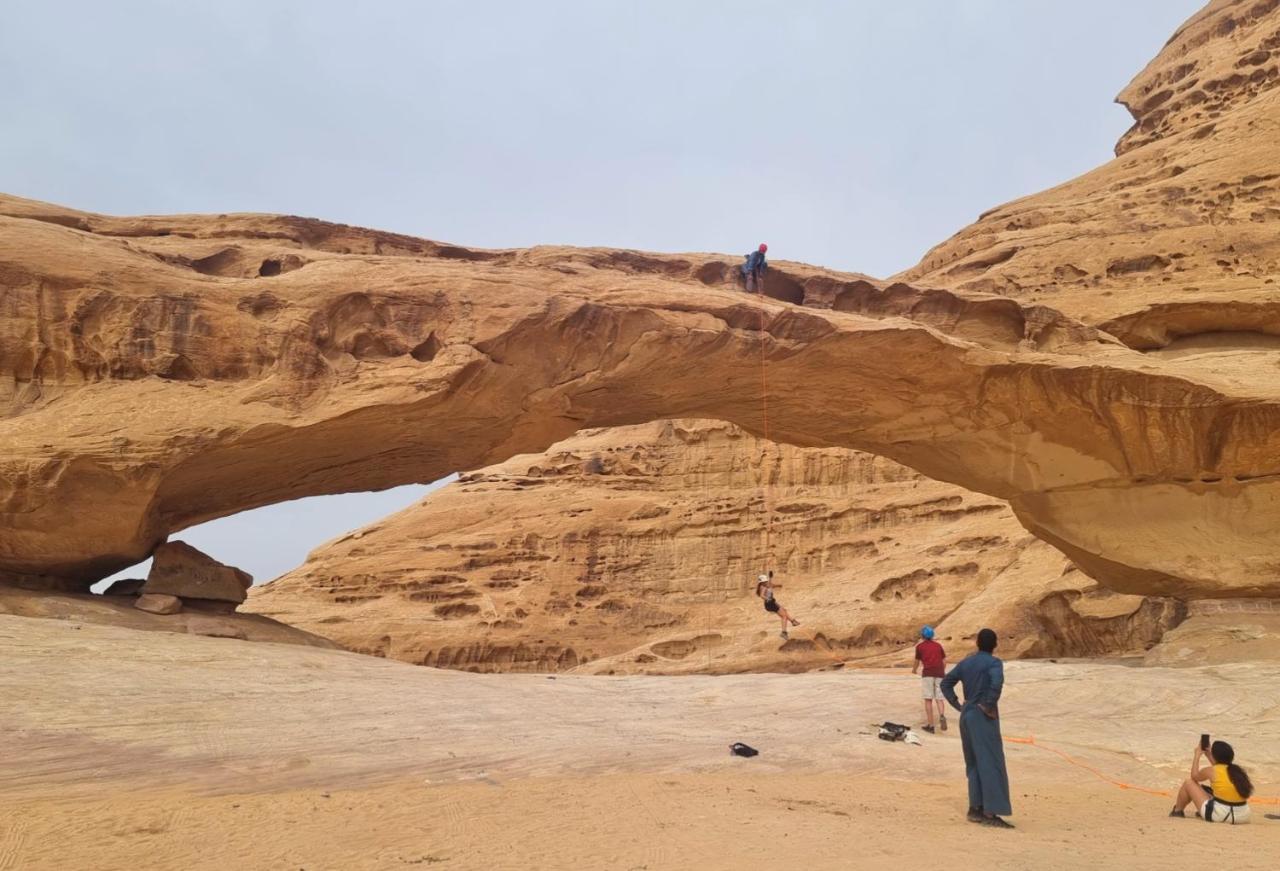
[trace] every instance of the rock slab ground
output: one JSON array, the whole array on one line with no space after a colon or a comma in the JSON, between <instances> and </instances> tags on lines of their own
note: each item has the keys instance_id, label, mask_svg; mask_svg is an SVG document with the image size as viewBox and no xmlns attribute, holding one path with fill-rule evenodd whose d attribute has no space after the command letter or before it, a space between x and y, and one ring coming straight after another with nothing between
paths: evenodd
<instances>
[{"instance_id":1,"label":"rock slab ground","mask_svg":"<svg viewBox=\"0 0 1280 871\"><path fill-rule=\"evenodd\" d=\"M409 868L615 867L749 869L789 864L831 870L870 860L886 867L932 865L956 843L994 869L1168 868L1170 851L1189 861L1251 870L1270 867L1278 822L1224 830L1167 818L1168 799L1118 789L1038 746L1008 746L1018 833L982 832L964 821L963 764L955 731L911 747L878 741L869 723L918 721L918 682L904 670L706 677L470 675L299 646L264 644L0 616L0 691L24 703L0 708L0 727L20 751L0 760L0 867L28 869ZM1185 669L1138 668L1082 662L1011 662L1003 714L1006 735L1030 735L1119 780L1161 790L1177 784L1202 730L1232 741L1264 795L1280 795L1280 671L1274 666L1233 665ZM728 745L741 739L762 750L752 761L729 756Z\"/></svg>"}]
</instances>

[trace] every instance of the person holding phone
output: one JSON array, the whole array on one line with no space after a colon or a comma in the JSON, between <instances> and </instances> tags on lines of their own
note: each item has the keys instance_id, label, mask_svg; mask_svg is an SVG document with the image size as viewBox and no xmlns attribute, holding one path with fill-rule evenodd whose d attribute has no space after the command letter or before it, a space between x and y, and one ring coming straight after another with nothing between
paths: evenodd
<instances>
[{"instance_id":1,"label":"person holding phone","mask_svg":"<svg viewBox=\"0 0 1280 871\"><path fill-rule=\"evenodd\" d=\"M1234 762L1234 749L1225 741L1215 741L1210 744L1208 735L1202 735L1195 748L1189 778L1181 785L1170 816L1185 817L1184 810L1188 804L1195 804L1197 816L1208 822L1238 824L1249 823L1251 814L1248 801L1253 792L1253 786L1245 770ZM1201 759L1207 759L1208 765L1201 767Z\"/></svg>"}]
</instances>

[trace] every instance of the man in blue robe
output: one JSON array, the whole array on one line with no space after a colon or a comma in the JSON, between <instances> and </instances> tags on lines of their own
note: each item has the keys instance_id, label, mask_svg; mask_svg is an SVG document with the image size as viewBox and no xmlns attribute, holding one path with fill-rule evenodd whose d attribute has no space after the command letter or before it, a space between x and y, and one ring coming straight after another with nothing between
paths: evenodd
<instances>
[{"instance_id":1,"label":"man in blue robe","mask_svg":"<svg viewBox=\"0 0 1280 871\"><path fill-rule=\"evenodd\" d=\"M969 797L968 820L1001 829L1013 827L1001 817L1012 813L1008 779L999 721L998 705L1004 682L1002 661L993 655L997 642L996 632L985 627L977 635L977 651L952 668L941 683L941 691L948 703L960 713L959 724L968 781ZM965 699L963 706L958 701L955 689L957 683L963 684Z\"/></svg>"}]
</instances>

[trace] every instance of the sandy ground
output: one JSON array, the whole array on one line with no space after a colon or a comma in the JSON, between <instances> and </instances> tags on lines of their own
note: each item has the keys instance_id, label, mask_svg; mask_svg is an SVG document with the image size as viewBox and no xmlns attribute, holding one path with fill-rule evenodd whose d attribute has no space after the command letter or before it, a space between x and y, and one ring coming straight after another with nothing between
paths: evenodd
<instances>
[{"instance_id":1,"label":"sandy ground","mask_svg":"<svg viewBox=\"0 0 1280 871\"><path fill-rule=\"evenodd\" d=\"M1111 786L1039 746L1009 745L1017 832L994 832L965 823L962 761L954 732L915 747L878 742L866 727L874 720L918 720L917 682L901 671L707 677L556 677L446 673L334 651L0 616L0 726L7 739L0 760L0 869L166 869L623 868L879 868L911 863L954 868L1154 868L1205 862L1238 869L1273 867L1280 821L1233 828L1166 819L1167 800ZM1009 663L1004 718L1005 734L1029 735L1117 778L1152 789L1176 785L1198 732L1207 729L1233 742L1265 795L1280 795L1280 667L1245 665L1170 670L1084 663ZM763 750L755 760L730 757L726 745L743 739Z\"/></svg>"}]
</instances>

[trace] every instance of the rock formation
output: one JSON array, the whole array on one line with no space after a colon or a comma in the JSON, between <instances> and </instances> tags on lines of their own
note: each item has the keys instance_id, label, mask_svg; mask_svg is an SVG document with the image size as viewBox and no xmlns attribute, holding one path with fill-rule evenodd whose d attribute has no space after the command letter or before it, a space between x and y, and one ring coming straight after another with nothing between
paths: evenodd
<instances>
[{"instance_id":1,"label":"rock formation","mask_svg":"<svg viewBox=\"0 0 1280 871\"><path fill-rule=\"evenodd\" d=\"M141 591L144 594L166 594L187 599L197 599L238 604L245 600L247 591L252 583L252 577L239 569L222 564L195 548L181 541L171 541L160 546L154 551L152 564L147 580Z\"/></svg>"},{"instance_id":2,"label":"rock formation","mask_svg":"<svg viewBox=\"0 0 1280 871\"><path fill-rule=\"evenodd\" d=\"M734 258L564 248L482 251L298 218L246 215L111 218L13 198L0 199L0 433L0 577L27 585L79 588L151 553L171 533L203 520L290 498L428 480L544 449L578 430L676 417L725 420L797 447L846 447L889 457L934 478L1008 501L1021 524L1114 591L1187 597L1236 597L1280 594L1273 530L1280 513L1280 388L1268 343L1275 241L1266 224L1276 205L1272 41L1279 22L1274 4L1223 1L1194 17L1124 94L1139 120L1115 162L1065 186L993 211L893 284L784 262L772 269L766 299L744 296L734 285ZM760 387L760 361L768 373L767 414Z\"/></svg>"},{"instance_id":3,"label":"rock formation","mask_svg":"<svg viewBox=\"0 0 1280 871\"><path fill-rule=\"evenodd\" d=\"M1272 169L1280 155L1266 116L1277 109L1252 100L1276 82L1280 24L1267 6L1217 3L1191 20L1119 98L1135 112L1135 126L1116 149L1120 159L1063 186L992 210L898 278L1050 304L1105 328L1154 358L1246 384L1258 381L1273 364L1275 253L1276 241L1266 222L1280 216ZM393 534L427 544L454 540L463 486L471 503L483 498L475 483L450 487L426 504L364 531L359 555L347 539L321 549L300 569L281 580L281 596L267 588L253 606L277 610L351 646L407 659L470 668L552 667L609 649L604 640L636 649L586 666L632 668L675 671L682 667L788 667L834 654L826 633L815 651L734 650L731 643L761 626L755 614L715 605L715 643L698 645L697 617L645 633L628 631L625 620L586 607L553 618L534 609L526 621L482 616L444 621L406 598L378 553L401 566L426 567L425 555L388 545ZM968 586L944 579L965 600L941 627L950 635L971 634L982 622L995 625L1027 655L1079 654L1146 646L1187 609L1174 602L1075 591L1070 582L1085 580L1041 547L1030 547L1003 572L981 571ZM564 575L566 600L573 602L570 566L580 564L584 532L615 550L645 554L625 571L604 570L609 595L643 598L650 575L673 578L675 589L696 600L700 573L674 574L652 567L651 530L617 518L604 525L589 513L540 526L538 562L529 561L524 581ZM1149 655L1154 663L1183 664L1259 653L1278 635L1271 601L1252 599L1239 603L1191 602L1191 619ZM576 511L592 501L563 494L549 502L545 491L568 482L591 486L553 451L528 466L557 468L557 478L503 494L507 511L536 499L548 522L560 503ZM914 625L905 613L886 635L865 629L888 610L850 611L828 606L821 611L862 643L840 656L876 654L880 644ZM801 575L807 593L846 597L851 567L805 561ZM519 562L526 553L519 538L505 538L501 515L488 524L466 512L468 540L492 532L490 558ZM892 296L867 285L862 302L848 286L823 301L840 309L893 306ZM991 527L975 539L1013 541L1002 515L968 520ZM931 524L918 524L894 543L906 546L938 536ZM743 527L733 554L759 553L759 542ZM826 464L806 485L849 483ZM921 579L938 571L918 547L910 549ZM363 594L359 620L340 616L348 606L334 601ZM920 597L914 623L935 619L928 597ZM754 492L715 491L745 507ZM506 480L506 465L481 473L484 480ZM803 498L822 504L830 495L806 488ZM637 432L619 433L619 447L642 440ZM674 660L651 653L654 645L681 655ZM771 446L780 457L797 452L789 446ZM881 481L874 495L894 503ZM918 304L914 293L898 288L911 307ZM679 488L665 475L655 489ZM1166 86L1176 79L1180 96L1169 97ZM876 572L874 559L854 564Z\"/></svg>"},{"instance_id":4,"label":"rock formation","mask_svg":"<svg viewBox=\"0 0 1280 871\"><path fill-rule=\"evenodd\" d=\"M780 263L768 292L789 300L749 298L730 284L734 264L705 255L676 257L571 248L481 253L299 219L248 216L110 219L9 198L0 205L0 273L5 275L0 370L9 374L3 433L10 450L0 461L0 569L13 581L81 586L146 556L172 532L214 517L289 498L427 480L544 448L583 427L622 425L677 415L729 420L756 434L766 429L759 361L769 372L768 423L773 440L804 446L844 446L887 456L934 477L1010 501L1021 522L1112 589L1147 594L1250 596L1280 589L1267 530L1274 519L1280 411L1264 384L1241 385L1163 364L1051 309L1001 298L878 284L864 278ZM275 275L271 263L309 262ZM253 260L261 276L244 278L242 264Z\"/></svg>"},{"instance_id":5,"label":"rock formation","mask_svg":"<svg viewBox=\"0 0 1280 871\"><path fill-rule=\"evenodd\" d=\"M1182 615L1176 603L1108 593L1020 527L1005 503L924 477L891 461L842 449L797 448L765 442L728 423L666 421L617 429L583 431L546 451L471 473L406 510L328 543L296 571L252 591L248 608L337 641L349 649L429 665L480 671L712 672L804 669L885 655L913 638L921 623L932 623L958 643L985 621L1000 629L1008 654L1079 655L1147 648ZM756 572L766 565L778 569L779 597L805 624L783 644L777 618L765 612L753 591Z\"/></svg>"},{"instance_id":6,"label":"rock formation","mask_svg":"<svg viewBox=\"0 0 1280 871\"><path fill-rule=\"evenodd\" d=\"M1116 146L1116 159L1061 186L990 209L976 222L926 254L921 263L897 277L909 283L999 294L1025 302L1040 302L1105 330L1143 351L1207 349L1275 349L1280 323L1276 316L1280 292L1280 139L1273 130L1280 113L1280 18L1274 0L1215 0L1178 30L1155 59L1118 95L1136 121ZM1201 360L1186 368L1199 371L1211 368Z\"/></svg>"},{"instance_id":7,"label":"rock formation","mask_svg":"<svg viewBox=\"0 0 1280 871\"><path fill-rule=\"evenodd\" d=\"M89 595L25 589L0 584L0 615L54 620L77 629L84 624L100 624L121 629L236 638L245 640L330 648L338 647L331 640L256 614L228 613L216 603L194 599L184 603L176 597L159 594L149 595L143 604L150 609L154 600L159 598L160 614L134 607L141 597L134 594L120 595Z\"/></svg>"}]
</instances>

